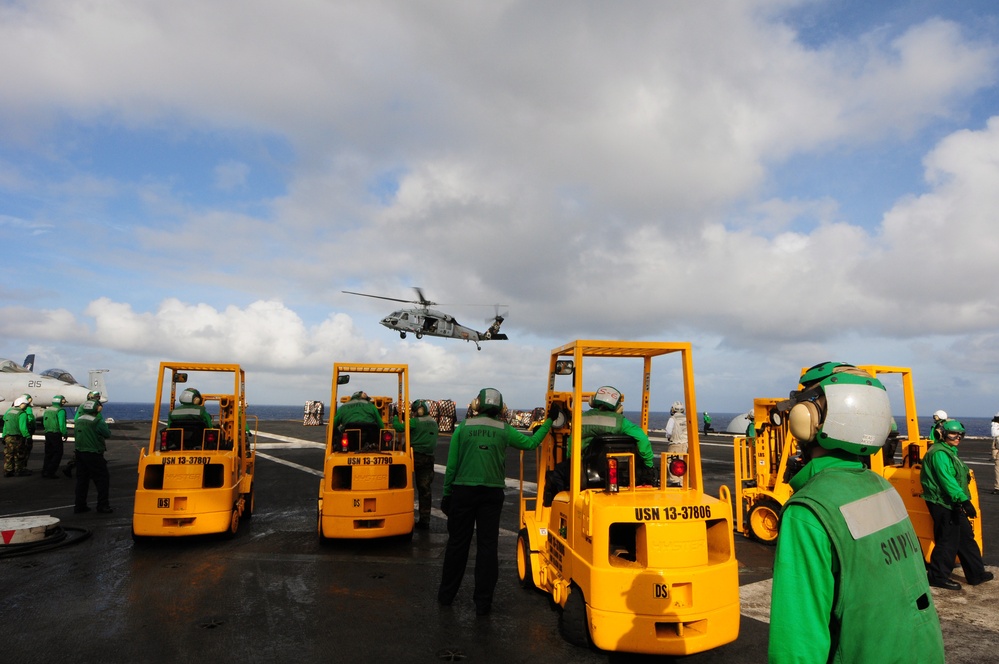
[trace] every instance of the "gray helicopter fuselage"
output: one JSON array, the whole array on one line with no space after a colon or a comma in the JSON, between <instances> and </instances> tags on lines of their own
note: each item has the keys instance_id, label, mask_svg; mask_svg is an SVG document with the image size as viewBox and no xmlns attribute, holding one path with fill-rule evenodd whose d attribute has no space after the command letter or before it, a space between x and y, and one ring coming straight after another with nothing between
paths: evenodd
<instances>
[{"instance_id":1,"label":"gray helicopter fuselage","mask_svg":"<svg viewBox=\"0 0 999 664\"><path fill-rule=\"evenodd\" d=\"M428 309L408 309L398 310L383 318L380 322L383 326L401 333L413 333L419 338L425 335L447 337L476 341L480 339L480 335L477 331L459 324L452 316L439 311L427 308Z\"/></svg>"}]
</instances>

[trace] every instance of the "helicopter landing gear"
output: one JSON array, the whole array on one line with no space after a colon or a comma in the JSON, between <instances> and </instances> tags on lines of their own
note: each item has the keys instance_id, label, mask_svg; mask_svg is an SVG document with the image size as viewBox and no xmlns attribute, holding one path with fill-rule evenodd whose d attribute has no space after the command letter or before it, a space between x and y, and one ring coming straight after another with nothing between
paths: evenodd
<instances>
[{"instance_id":1,"label":"helicopter landing gear","mask_svg":"<svg viewBox=\"0 0 999 664\"><path fill-rule=\"evenodd\" d=\"M415 335L418 340L423 338L423 334L421 332L417 332Z\"/></svg>"},{"instance_id":2,"label":"helicopter landing gear","mask_svg":"<svg viewBox=\"0 0 999 664\"><path fill-rule=\"evenodd\" d=\"M400 332L400 337L401 339L405 339L407 335L406 336L406 332Z\"/></svg>"}]
</instances>

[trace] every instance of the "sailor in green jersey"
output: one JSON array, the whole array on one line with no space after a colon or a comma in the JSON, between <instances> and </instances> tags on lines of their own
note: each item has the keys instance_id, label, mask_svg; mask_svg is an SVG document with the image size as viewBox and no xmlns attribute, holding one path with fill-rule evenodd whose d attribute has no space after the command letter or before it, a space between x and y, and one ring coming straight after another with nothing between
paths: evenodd
<instances>
[{"instance_id":1,"label":"sailor in green jersey","mask_svg":"<svg viewBox=\"0 0 999 664\"><path fill-rule=\"evenodd\" d=\"M933 413L930 434L931 443L935 443L943 440L942 429L943 426L948 419L947 411L938 410Z\"/></svg>"},{"instance_id":2,"label":"sailor in green jersey","mask_svg":"<svg viewBox=\"0 0 999 664\"><path fill-rule=\"evenodd\" d=\"M801 376L802 389L785 402L790 430L800 444L805 465L790 481L794 493L783 510L774 565L769 643L769 662L780 664L787 662L941 663L945 661L941 628L927 581L920 546L901 497L885 479L864 468L860 458L879 451L890 429L890 406L884 386L870 375L848 364L827 362L812 367ZM884 629L886 619L905 629Z\"/></svg>"},{"instance_id":3,"label":"sailor in green jersey","mask_svg":"<svg viewBox=\"0 0 999 664\"><path fill-rule=\"evenodd\" d=\"M31 400L30 395L25 394L16 398L13 404L5 413L3 417L4 465L4 477L32 475L31 471L25 467L29 451L26 447L26 441L31 439L31 431L29 422L33 417L30 406Z\"/></svg>"},{"instance_id":4,"label":"sailor in green jersey","mask_svg":"<svg viewBox=\"0 0 999 664\"><path fill-rule=\"evenodd\" d=\"M951 590L960 590L960 584L950 578L957 558L960 562L968 584L973 586L994 579L993 573L985 570L980 549L974 538L974 530L968 518L977 518L977 511L972 501L969 487L971 474L969 468L958 456L958 446L966 433L962 422L949 418L941 426L942 440L934 443L924 457L920 476L923 491L922 495L934 524L934 547L927 570L930 585Z\"/></svg>"},{"instance_id":5,"label":"sailor in green jersey","mask_svg":"<svg viewBox=\"0 0 999 664\"><path fill-rule=\"evenodd\" d=\"M75 421L75 452L78 469L76 483L74 512L78 513L91 511L87 504L89 484L92 478L97 490L97 511L103 513L114 512L109 503L109 473L104 454L106 450L106 441L111 435L108 425L100 414L102 407L101 402L87 401L80 406Z\"/></svg>"},{"instance_id":6,"label":"sailor in green jersey","mask_svg":"<svg viewBox=\"0 0 999 664\"><path fill-rule=\"evenodd\" d=\"M584 456L592 439L599 435L608 434L621 434L629 436L635 440L638 453L636 477L640 484L654 484L657 480L654 464L655 457L648 436L642 428L629 420L620 412L624 397L620 391L611 386L601 386L590 398L589 403L590 409L582 413L581 436L581 445ZM571 461L571 448L567 446L565 458L546 473L543 505L550 506L558 493L567 490L570 485ZM686 436L684 431L684 442L686 445Z\"/></svg>"},{"instance_id":7,"label":"sailor in green jersey","mask_svg":"<svg viewBox=\"0 0 999 664\"><path fill-rule=\"evenodd\" d=\"M76 463L75 454L68 459L62 471L67 478L72 478ZM88 393L86 401L92 401L96 403L103 403L100 391L93 390ZM74 427L76 418L84 414L81 407L77 407L74 416ZM95 417L103 422L105 419L101 408Z\"/></svg>"},{"instance_id":8,"label":"sailor in green jersey","mask_svg":"<svg viewBox=\"0 0 999 664\"><path fill-rule=\"evenodd\" d=\"M361 429L362 446L377 444L378 436L381 429L385 428L384 422L378 409L364 391L357 391L352 394L349 400L343 403L337 408L332 425L338 434L348 429Z\"/></svg>"},{"instance_id":9,"label":"sailor in green jersey","mask_svg":"<svg viewBox=\"0 0 999 664\"><path fill-rule=\"evenodd\" d=\"M703 414L703 426L704 434L707 435L712 429L712 418L706 410Z\"/></svg>"},{"instance_id":10,"label":"sailor in green jersey","mask_svg":"<svg viewBox=\"0 0 999 664\"><path fill-rule=\"evenodd\" d=\"M197 389L187 387L178 398L179 405L172 409L168 416L168 427L180 426L185 423L198 423L203 424L205 428L212 428L213 424L212 417L205 408L202 395Z\"/></svg>"},{"instance_id":11,"label":"sailor in green jersey","mask_svg":"<svg viewBox=\"0 0 999 664\"><path fill-rule=\"evenodd\" d=\"M64 452L64 442L68 436L66 412L64 406L66 399L61 395L55 395L51 404L43 413L43 425L45 437L45 444L42 471L42 478L57 479L56 471L58 471L59 465Z\"/></svg>"},{"instance_id":12,"label":"sailor in green jersey","mask_svg":"<svg viewBox=\"0 0 999 664\"><path fill-rule=\"evenodd\" d=\"M477 537L473 598L478 616L489 614L498 575L498 557L497 553L500 517L504 500L506 448L510 446L524 450L535 449L550 431L552 420L558 413L558 406L553 406L548 417L532 436L526 436L499 418L503 405L502 394L492 387L480 390L473 409L478 414L465 420L451 437L441 508L448 517L448 540L445 551L438 601L442 605L450 605L459 590L465 570L473 531Z\"/></svg>"},{"instance_id":13,"label":"sailor in green jersey","mask_svg":"<svg viewBox=\"0 0 999 664\"><path fill-rule=\"evenodd\" d=\"M410 443L413 450L415 481L419 505L419 518L415 527L424 530L429 529L432 504L432 484L434 477L435 454L439 432L439 426L436 419L430 415L430 408L425 400L415 400L412 404L409 424L410 434ZM393 417L392 425L397 432L405 431L405 424L397 415Z\"/></svg>"}]
</instances>

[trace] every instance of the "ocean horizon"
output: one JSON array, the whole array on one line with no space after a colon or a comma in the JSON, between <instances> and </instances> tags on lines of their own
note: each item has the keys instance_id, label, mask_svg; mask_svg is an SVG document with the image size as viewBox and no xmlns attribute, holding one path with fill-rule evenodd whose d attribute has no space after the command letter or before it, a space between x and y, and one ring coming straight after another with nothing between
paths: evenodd
<instances>
[{"instance_id":1,"label":"ocean horizon","mask_svg":"<svg viewBox=\"0 0 999 664\"><path fill-rule=\"evenodd\" d=\"M154 408L152 403L134 403L110 402L104 406L104 416L119 421L151 421ZM305 411L304 404L299 406L289 405L250 405L247 410L249 416L256 416L260 421L275 420L300 420L304 418ZM968 436L977 437L990 437L991 416L983 417L964 417L955 417L964 424ZM725 432L729 422L745 413L717 412L708 411L712 417L712 427L715 432ZM659 430L664 429L670 416L668 411L652 411L649 418L649 430ZM918 418L921 435L927 435L933 417L921 417ZM625 411L626 416L637 423L639 416L638 411ZM457 408L459 420L464 418L465 408ZM896 414L895 420L901 424L904 417ZM324 412L324 422L329 419L330 411ZM702 429L702 421L699 415L698 424ZM161 408L162 412L166 411L165 403ZM212 411L211 403L208 410Z\"/></svg>"}]
</instances>

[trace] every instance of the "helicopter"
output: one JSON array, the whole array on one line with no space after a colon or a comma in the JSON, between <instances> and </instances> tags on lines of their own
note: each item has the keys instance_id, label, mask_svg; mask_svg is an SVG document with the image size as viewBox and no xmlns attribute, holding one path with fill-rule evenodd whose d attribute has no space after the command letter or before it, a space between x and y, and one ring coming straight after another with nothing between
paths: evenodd
<instances>
[{"instance_id":1,"label":"helicopter","mask_svg":"<svg viewBox=\"0 0 999 664\"><path fill-rule=\"evenodd\" d=\"M405 339L409 332L413 332L418 340L426 336L461 339L475 343L477 350L481 350L480 341L499 340L508 340L507 335L499 332L504 316L499 313L499 305L495 305L497 314L492 318L490 327L483 333L458 323L453 316L430 308L439 304L426 299L421 288L414 287L418 300L411 300L347 291L343 293L398 302L410 303L420 305L413 308L396 310L382 319L379 324L399 332L400 338Z\"/></svg>"}]
</instances>

